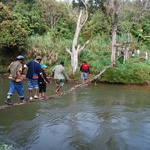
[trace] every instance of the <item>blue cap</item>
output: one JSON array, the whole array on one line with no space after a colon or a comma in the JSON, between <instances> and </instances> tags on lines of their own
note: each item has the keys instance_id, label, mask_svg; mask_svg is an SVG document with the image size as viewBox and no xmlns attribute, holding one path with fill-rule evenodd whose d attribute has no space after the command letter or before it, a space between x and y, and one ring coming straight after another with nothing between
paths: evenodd
<instances>
[{"instance_id":1,"label":"blue cap","mask_svg":"<svg viewBox=\"0 0 150 150\"><path fill-rule=\"evenodd\" d=\"M43 68L47 68L48 67L44 64L41 65L42 70Z\"/></svg>"},{"instance_id":2,"label":"blue cap","mask_svg":"<svg viewBox=\"0 0 150 150\"><path fill-rule=\"evenodd\" d=\"M18 56L17 57L18 60L23 60L24 58L24 56L20 55Z\"/></svg>"}]
</instances>

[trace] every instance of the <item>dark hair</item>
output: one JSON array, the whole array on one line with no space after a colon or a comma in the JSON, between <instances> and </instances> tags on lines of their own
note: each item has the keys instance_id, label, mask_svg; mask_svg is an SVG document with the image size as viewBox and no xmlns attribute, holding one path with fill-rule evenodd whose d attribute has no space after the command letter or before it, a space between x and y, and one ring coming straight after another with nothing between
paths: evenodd
<instances>
[{"instance_id":1,"label":"dark hair","mask_svg":"<svg viewBox=\"0 0 150 150\"><path fill-rule=\"evenodd\" d=\"M59 63L62 65L64 65L64 62L62 61Z\"/></svg>"}]
</instances>

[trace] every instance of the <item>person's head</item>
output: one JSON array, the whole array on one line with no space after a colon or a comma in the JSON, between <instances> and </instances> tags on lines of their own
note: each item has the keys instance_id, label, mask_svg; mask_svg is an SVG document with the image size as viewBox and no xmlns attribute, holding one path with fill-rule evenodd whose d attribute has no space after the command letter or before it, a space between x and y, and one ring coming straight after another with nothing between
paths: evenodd
<instances>
[{"instance_id":1,"label":"person's head","mask_svg":"<svg viewBox=\"0 0 150 150\"><path fill-rule=\"evenodd\" d=\"M85 60L83 63L87 63Z\"/></svg>"},{"instance_id":2,"label":"person's head","mask_svg":"<svg viewBox=\"0 0 150 150\"><path fill-rule=\"evenodd\" d=\"M63 66L64 66L64 62L62 61L59 63Z\"/></svg>"},{"instance_id":3,"label":"person's head","mask_svg":"<svg viewBox=\"0 0 150 150\"><path fill-rule=\"evenodd\" d=\"M24 56L20 55L15 58L22 63L24 59Z\"/></svg>"},{"instance_id":4,"label":"person's head","mask_svg":"<svg viewBox=\"0 0 150 150\"><path fill-rule=\"evenodd\" d=\"M37 56L36 59L39 63L41 62L42 58L41 56Z\"/></svg>"},{"instance_id":5,"label":"person's head","mask_svg":"<svg viewBox=\"0 0 150 150\"><path fill-rule=\"evenodd\" d=\"M42 70L46 70L47 66L44 64L42 64L41 67Z\"/></svg>"}]
</instances>

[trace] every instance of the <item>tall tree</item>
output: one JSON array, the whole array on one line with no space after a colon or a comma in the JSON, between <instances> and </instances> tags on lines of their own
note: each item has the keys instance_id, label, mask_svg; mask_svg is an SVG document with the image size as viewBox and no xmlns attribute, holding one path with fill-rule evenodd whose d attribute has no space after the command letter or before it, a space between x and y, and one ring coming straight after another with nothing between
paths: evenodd
<instances>
[{"instance_id":1,"label":"tall tree","mask_svg":"<svg viewBox=\"0 0 150 150\"><path fill-rule=\"evenodd\" d=\"M111 62L113 66L115 63L115 61L116 57L115 59L116 51L116 43L117 29L119 18L119 4L118 0L114 0L112 3L112 6L110 7L113 7L113 19L112 34L112 46L111 51L112 49L111 58Z\"/></svg>"},{"instance_id":2,"label":"tall tree","mask_svg":"<svg viewBox=\"0 0 150 150\"><path fill-rule=\"evenodd\" d=\"M116 44L117 30L119 19L120 4L119 2L121 1L117 0L106 0L106 7L107 15L112 17L109 19L111 20L112 28L112 38L111 53L111 64L114 65L115 65L115 61L116 57L115 59L116 55L115 57L116 53Z\"/></svg>"},{"instance_id":3,"label":"tall tree","mask_svg":"<svg viewBox=\"0 0 150 150\"><path fill-rule=\"evenodd\" d=\"M8 8L1 3L0 4L0 34L1 32L0 37L0 46L2 47L6 46L4 47L16 47L16 49L21 49L25 45L27 34L28 36L28 32L22 27L22 23L20 19L19 21L17 15L11 13Z\"/></svg>"},{"instance_id":4,"label":"tall tree","mask_svg":"<svg viewBox=\"0 0 150 150\"><path fill-rule=\"evenodd\" d=\"M50 28L54 28L59 20L60 20L63 15L65 11L65 8L64 3L60 2L58 2L55 0L38 0L37 2L38 6L38 10L41 18L42 18L43 22L45 22Z\"/></svg>"},{"instance_id":5,"label":"tall tree","mask_svg":"<svg viewBox=\"0 0 150 150\"><path fill-rule=\"evenodd\" d=\"M80 10L80 11L77 22L76 27L76 28L73 41L72 45L72 49L70 51L70 49L66 47L66 51L70 54L71 59L71 63L72 73L74 74L76 71L78 67L78 56L79 54L85 47L89 42L89 40L87 40L85 44L82 46L79 45L78 42L79 35L82 28L85 24L88 18L88 14L86 5L83 1L83 5L84 3L86 10L85 8L85 12L84 10Z\"/></svg>"}]
</instances>

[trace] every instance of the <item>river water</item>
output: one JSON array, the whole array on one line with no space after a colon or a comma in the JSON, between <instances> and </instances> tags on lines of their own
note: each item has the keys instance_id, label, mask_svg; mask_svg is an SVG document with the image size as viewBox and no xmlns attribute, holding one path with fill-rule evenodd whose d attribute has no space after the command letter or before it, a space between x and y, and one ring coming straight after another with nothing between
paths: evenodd
<instances>
[{"instance_id":1,"label":"river water","mask_svg":"<svg viewBox=\"0 0 150 150\"><path fill-rule=\"evenodd\" d=\"M25 150L134 150L132 149L141 150L150 150L150 86L135 86L104 84L90 84L90 85L77 89L69 94L45 101L30 102L26 104L8 109L0 110L0 145L5 142L8 146L13 145L12 149ZM5 100L7 91L9 87L9 80L5 78L0 78L0 105L3 105L3 101ZM47 85L47 95L54 94L55 85ZM69 90L73 85L72 83L66 83L61 91ZM17 94L15 93L12 98L13 103L19 101ZM25 90L25 94L28 95L26 82L24 82Z\"/></svg>"}]
</instances>

